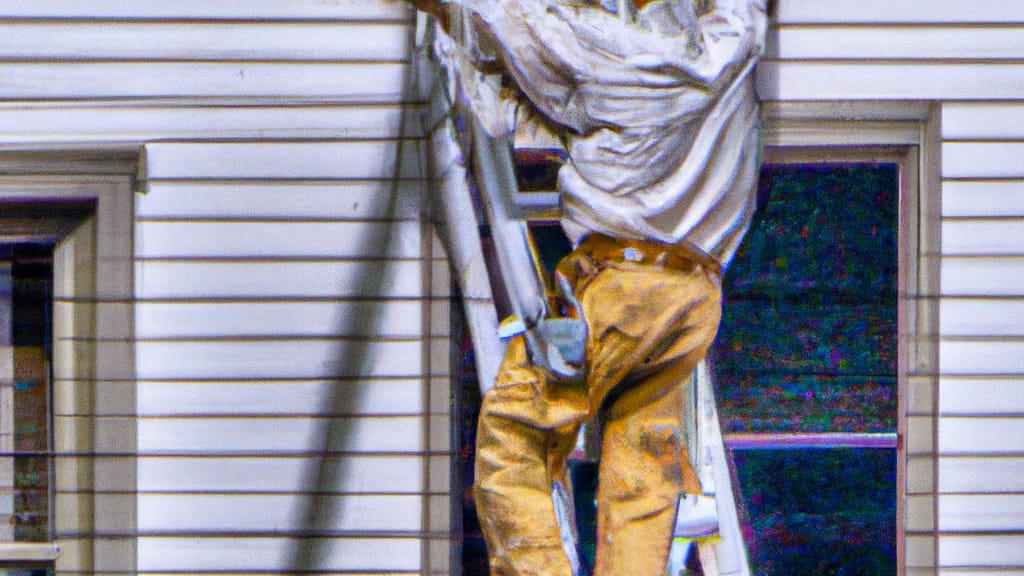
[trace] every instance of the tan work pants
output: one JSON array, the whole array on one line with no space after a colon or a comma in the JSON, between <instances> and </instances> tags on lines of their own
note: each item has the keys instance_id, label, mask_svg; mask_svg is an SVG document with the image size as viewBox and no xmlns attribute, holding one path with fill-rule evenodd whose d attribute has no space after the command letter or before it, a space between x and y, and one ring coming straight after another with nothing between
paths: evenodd
<instances>
[{"instance_id":1,"label":"tan work pants","mask_svg":"<svg viewBox=\"0 0 1024 576\"><path fill-rule=\"evenodd\" d=\"M667 563L678 500L681 492L700 493L700 484L688 460L683 413L683 387L715 337L721 314L721 294L718 268L709 262L655 254L648 248L638 259L636 250L619 259L620 245L603 241L584 243L558 266L572 282L588 324L587 373L583 381L561 382L528 361L522 337L511 340L494 386L484 397L478 428L475 498L489 553L492 576L570 576L572 572L562 545L551 494L555 480L569 486L565 462L575 445L580 424L598 414L603 427L598 494L597 576L663 576Z\"/></svg>"}]
</instances>

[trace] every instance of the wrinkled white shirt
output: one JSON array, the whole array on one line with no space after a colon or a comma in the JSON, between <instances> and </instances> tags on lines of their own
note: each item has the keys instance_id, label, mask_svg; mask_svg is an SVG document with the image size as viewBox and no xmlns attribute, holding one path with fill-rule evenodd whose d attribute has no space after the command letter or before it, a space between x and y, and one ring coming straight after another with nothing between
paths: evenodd
<instances>
[{"instance_id":1,"label":"wrinkled white shirt","mask_svg":"<svg viewBox=\"0 0 1024 576\"><path fill-rule=\"evenodd\" d=\"M561 138L570 158L558 175L565 231L575 243L594 230L614 237L690 243L727 264L745 233L755 208L758 155L757 110L751 71L763 45L766 22L764 0L719 0L711 12L697 16L691 0L672 0L650 3L636 14L636 23L628 23L599 7L566 0L454 0L470 17L481 46L494 52L519 90L497 90L465 50L455 52L455 66L468 101L491 136L509 136L520 121L541 122Z\"/></svg>"}]
</instances>

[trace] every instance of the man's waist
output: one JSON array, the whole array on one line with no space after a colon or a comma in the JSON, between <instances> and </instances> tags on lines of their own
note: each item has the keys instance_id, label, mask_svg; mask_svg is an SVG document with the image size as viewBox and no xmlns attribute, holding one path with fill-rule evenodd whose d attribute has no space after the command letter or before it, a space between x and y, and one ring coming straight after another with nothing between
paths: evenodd
<instances>
[{"instance_id":1,"label":"man's waist","mask_svg":"<svg viewBox=\"0 0 1024 576\"><path fill-rule=\"evenodd\" d=\"M623 263L628 262L683 271L689 271L698 266L717 275L721 275L721 265L716 259L697 247L687 242L671 244L650 240L641 240L617 238L600 233L590 233L582 240L574 252L577 255L584 255L596 262L612 262Z\"/></svg>"}]
</instances>

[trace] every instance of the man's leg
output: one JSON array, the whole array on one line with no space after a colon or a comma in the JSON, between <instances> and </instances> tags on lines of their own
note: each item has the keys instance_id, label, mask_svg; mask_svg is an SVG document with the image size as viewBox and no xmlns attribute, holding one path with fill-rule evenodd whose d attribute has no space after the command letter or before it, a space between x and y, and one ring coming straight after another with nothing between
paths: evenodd
<instances>
[{"instance_id":1,"label":"man's leg","mask_svg":"<svg viewBox=\"0 0 1024 576\"><path fill-rule=\"evenodd\" d=\"M682 492L700 493L700 484L687 456L682 388L714 339L721 313L719 280L698 266L686 271L625 266L602 271L585 289L581 300L592 330L590 386L592 406L602 403L603 430L598 499L598 553L594 576L661 576L666 568L678 500Z\"/></svg>"},{"instance_id":2,"label":"man's leg","mask_svg":"<svg viewBox=\"0 0 1024 576\"><path fill-rule=\"evenodd\" d=\"M664 372L660 379L672 379L676 382L646 382L652 393L645 404L626 410L617 410L617 403L612 405L605 420L599 475L598 508L598 554L594 575L607 576L662 576L668 561L679 498L682 493L700 493L700 483L689 461L683 413L684 393L680 384L688 378Z\"/></svg>"},{"instance_id":3,"label":"man's leg","mask_svg":"<svg viewBox=\"0 0 1024 576\"><path fill-rule=\"evenodd\" d=\"M552 496L552 486L555 481L566 482L565 461L574 446L579 425L589 411L583 383L557 383L550 380L542 369L528 363L522 338L511 340L494 387L485 395L480 415L477 439L475 498L494 576L572 576L572 569L564 551Z\"/></svg>"}]
</instances>

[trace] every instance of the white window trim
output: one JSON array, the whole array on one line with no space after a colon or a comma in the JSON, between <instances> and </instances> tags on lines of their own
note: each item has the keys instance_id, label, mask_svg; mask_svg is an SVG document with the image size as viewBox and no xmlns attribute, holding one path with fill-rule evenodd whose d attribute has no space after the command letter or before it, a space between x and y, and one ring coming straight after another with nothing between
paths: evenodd
<instances>
[{"instance_id":1,"label":"white window trim","mask_svg":"<svg viewBox=\"0 0 1024 576\"><path fill-rule=\"evenodd\" d=\"M53 500L51 519L51 543L0 543L0 562L53 562L58 573L134 572L136 567L136 438L133 345L134 209L133 184L139 155L129 152L61 151L0 152L0 199L39 201L70 199L95 201L95 213L57 245L54 253L53 386L53 451L58 454L50 487ZM104 383L118 381L117 394L104 393Z\"/></svg>"}]
</instances>

